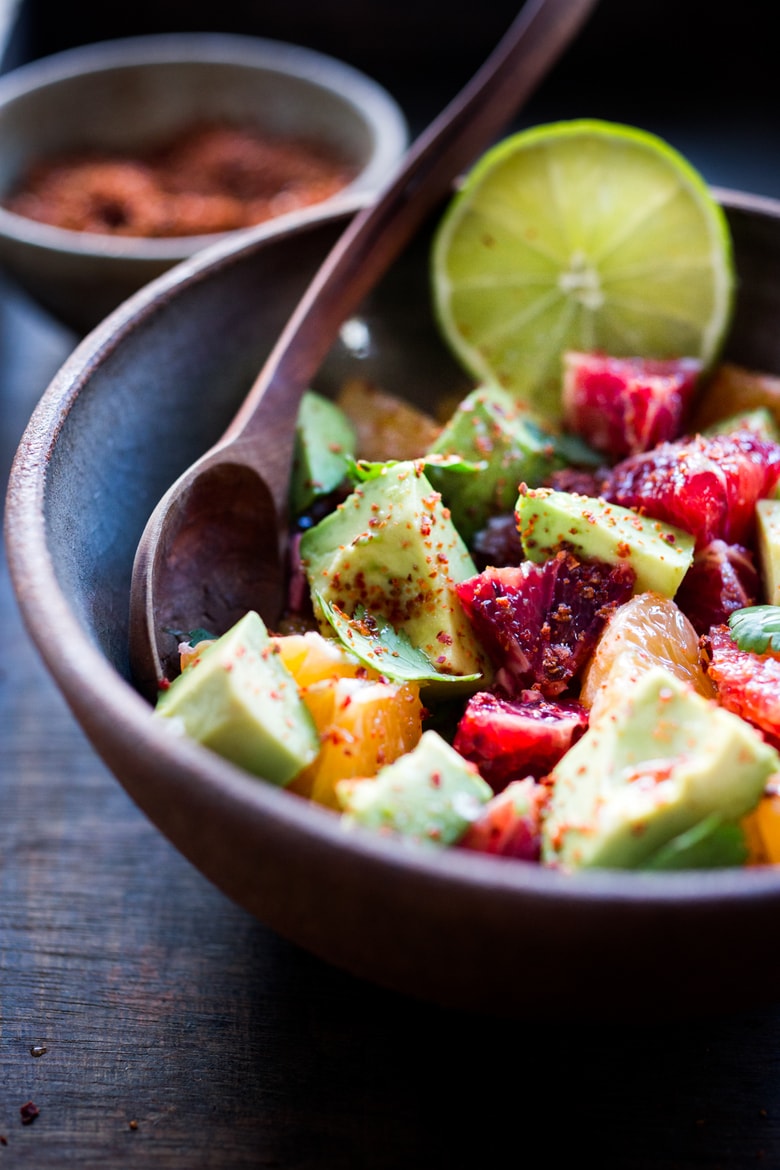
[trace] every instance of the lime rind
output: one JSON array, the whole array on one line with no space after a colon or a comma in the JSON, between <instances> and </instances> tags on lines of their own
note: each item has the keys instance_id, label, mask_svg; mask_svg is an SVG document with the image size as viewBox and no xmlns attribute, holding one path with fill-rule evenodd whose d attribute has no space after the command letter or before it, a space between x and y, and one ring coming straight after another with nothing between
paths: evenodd
<instances>
[{"instance_id":1,"label":"lime rind","mask_svg":"<svg viewBox=\"0 0 780 1170\"><path fill-rule=\"evenodd\" d=\"M474 166L443 216L434 241L431 269L435 312L443 336L462 365L478 380L497 382L534 411L550 419L560 417L560 355L566 348L603 349L618 355L698 357L706 369L718 355L730 321L734 295L734 270L731 239L726 216L697 170L670 145L647 131L614 123L585 119L534 127L514 135L495 146Z\"/></svg>"}]
</instances>

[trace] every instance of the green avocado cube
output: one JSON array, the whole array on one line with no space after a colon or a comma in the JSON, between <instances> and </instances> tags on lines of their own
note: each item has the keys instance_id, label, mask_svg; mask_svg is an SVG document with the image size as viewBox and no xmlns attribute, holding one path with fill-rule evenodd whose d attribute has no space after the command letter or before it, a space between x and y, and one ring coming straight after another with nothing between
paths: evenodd
<instances>
[{"instance_id":1,"label":"green avocado cube","mask_svg":"<svg viewBox=\"0 0 780 1170\"><path fill-rule=\"evenodd\" d=\"M766 604L780 605L780 499L764 499L757 502L756 509L759 564Z\"/></svg>"},{"instance_id":2,"label":"green avocado cube","mask_svg":"<svg viewBox=\"0 0 780 1170\"><path fill-rule=\"evenodd\" d=\"M385 465L379 474L360 485L337 509L303 535L299 551L315 603L315 611L326 635L330 630L316 595L351 617L363 608L373 617L385 619L395 630L404 632L413 646L424 652L434 667L445 675L489 674L490 665L474 634L456 592L456 585L476 573L475 565L442 500L425 475L422 462L408 461Z\"/></svg>"},{"instance_id":3,"label":"green avocado cube","mask_svg":"<svg viewBox=\"0 0 780 1170\"><path fill-rule=\"evenodd\" d=\"M295 517L304 513L318 497L334 491L345 478L348 459L355 454L356 434L351 422L340 408L332 401L312 391L306 391L302 398L296 423L295 444L290 487L290 510Z\"/></svg>"},{"instance_id":4,"label":"green avocado cube","mask_svg":"<svg viewBox=\"0 0 780 1170\"><path fill-rule=\"evenodd\" d=\"M780 429L772 412L767 407L755 407L757 408L736 413L718 421L705 429L702 433L706 436L715 436L721 434L731 434L737 430L746 429L752 431L761 438L774 442L780 442Z\"/></svg>"},{"instance_id":5,"label":"green avocado cube","mask_svg":"<svg viewBox=\"0 0 780 1170\"><path fill-rule=\"evenodd\" d=\"M548 489L529 489L520 495L516 508L517 524L525 556L531 561L542 563L565 547L582 559L597 560L610 564L627 563L636 573L635 592L654 591L672 599L694 558L695 538L682 530L599 498Z\"/></svg>"},{"instance_id":6,"label":"green avocado cube","mask_svg":"<svg viewBox=\"0 0 780 1170\"><path fill-rule=\"evenodd\" d=\"M460 404L428 452L432 455L457 455L467 463L482 465L473 469L428 465L426 473L450 510L456 526L467 544L493 515L511 512L521 483L538 485L553 471L573 461L592 463L597 459L584 444L572 436L562 436L542 428L508 393L497 387L483 386L471 392Z\"/></svg>"},{"instance_id":7,"label":"green avocado cube","mask_svg":"<svg viewBox=\"0 0 780 1170\"><path fill-rule=\"evenodd\" d=\"M336 786L338 798L344 811L343 822L347 828L356 826L398 834L405 838L427 845L440 847L457 843L494 793L474 765L464 759L435 731L427 730L414 749L383 769L372 779L340 781Z\"/></svg>"},{"instance_id":8,"label":"green avocado cube","mask_svg":"<svg viewBox=\"0 0 780 1170\"><path fill-rule=\"evenodd\" d=\"M155 710L156 717L168 720L193 739L242 768L277 785L285 785L320 752L319 737L311 715L300 696L296 682L275 651L260 615L250 610L236 625L214 642L160 694Z\"/></svg>"},{"instance_id":9,"label":"green avocado cube","mask_svg":"<svg viewBox=\"0 0 780 1170\"><path fill-rule=\"evenodd\" d=\"M593 867L623 869L660 868L669 865L695 864L699 853L690 837L680 848L680 837L707 821L708 865L734 863L734 833L710 833L714 817L723 825L734 825L758 804L768 778L780 768L778 753L745 721L697 693L663 668L652 668L632 685L611 717L600 720L571 748L551 772L552 793L542 830L543 861L571 869ZM677 838L678 848L667 849ZM716 850L720 841L722 861Z\"/></svg>"}]
</instances>

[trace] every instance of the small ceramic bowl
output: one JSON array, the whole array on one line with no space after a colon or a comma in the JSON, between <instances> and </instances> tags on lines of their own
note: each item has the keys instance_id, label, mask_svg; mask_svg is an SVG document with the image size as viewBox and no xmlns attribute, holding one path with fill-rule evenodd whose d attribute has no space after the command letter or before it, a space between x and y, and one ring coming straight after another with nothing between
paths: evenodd
<instances>
[{"instance_id":1,"label":"small ceramic bowl","mask_svg":"<svg viewBox=\"0 0 780 1170\"><path fill-rule=\"evenodd\" d=\"M339 199L375 190L400 158L409 139L404 114L386 90L351 66L307 48L251 37L214 34L165 34L86 45L22 66L0 79L0 200L5 199L32 163L74 150L140 152L171 141L179 131L205 120L256 124L271 135L309 139L345 161L355 176ZM33 296L65 322L84 332L140 286L218 238L214 235L154 239L67 230L18 215L0 206L0 261Z\"/></svg>"},{"instance_id":2,"label":"small ceramic bowl","mask_svg":"<svg viewBox=\"0 0 780 1170\"><path fill-rule=\"evenodd\" d=\"M11 474L6 526L9 561L23 616L44 660L97 751L149 818L220 888L284 936L345 969L389 987L446 1005L510 1015L641 1014L735 1009L776 997L780 983L780 868L678 873L591 872L570 876L534 865L455 850L431 851L361 832L345 833L335 814L241 772L193 742L174 740L130 683L127 638L129 584L134 552L149 513L168 485L224 429L307 281L346 220L324 208L269 237L251 233L190 260L137 294L84 340L47 389L25 433ZM362 375L421 404L464 387L464 377L440 342L428 305L428 235L422 232L357 314L361 326L343 330L317 381L326 393L348 375ZM730 360L780 373L780 203L720 192L733 230L740 283L736 319L727 345Z\"/></svg>"}]
</instances>

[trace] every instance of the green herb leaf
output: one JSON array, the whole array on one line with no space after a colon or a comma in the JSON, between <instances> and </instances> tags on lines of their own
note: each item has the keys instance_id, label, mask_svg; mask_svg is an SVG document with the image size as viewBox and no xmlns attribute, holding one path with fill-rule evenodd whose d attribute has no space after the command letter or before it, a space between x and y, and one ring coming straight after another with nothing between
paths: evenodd
<instances>
[{"instance_id":1,"label":"green herb leaf","mask_svg":"<svg viewBox=\"0 0 780 1170\"><path fill-rule=\"evenodd\" d=\"M733 639L740 650L762 654L767 652L780 654L780 606L770 605L744 607L731 614L728 620Z\"/></svg>"},{"instance_id":2,"label":"green herb leaf","mask_svg":"<svg viewBox=\"0 0 780 1170\"><path fill-rule=\"evenodd\" d=\"M563 459L567 465L573 465L597 469L604 465L604 456L590 447L576 435L568 433L563 433L551 437L547 436L547 441L556 455ZM540 432L540 436L544 437L544 432ZM530 426L530 421L525 425Z\"/></svg>"},{"instance_id":3,"label":"green herb leaf","mask_svg":"<svg viewBox=\"0 0 780 1170\"><path fill-rule=\"evenodd\" d=\"M468 460L457 454L448 454L428 453L421 461L425 467L442 468L459 474L470 475L485 470L488 466L487 460Z\"/></svg>"},{"instance_id":4,"label":"green herb leaf","mask_svg":"<svg viewBox=\"0 0 780 1170\"><path fill-rule=\"evenodd\" d=\"M316 592L315 598L343 645L361 661L390 679L401 682L429 682L461 684L478 680L481 675L449 675L439 672L425 653L411 643L404 631L397 631L381 618L375 619L361 606L351 618Z\"/></svg>"},{"instance_id":5,"label":"green herb leaf","mask_svg":"<svg viewBox=\"0 0 780 1170\"><path fill-rule=\"evenodd\" d=\"M484 461L469 461L457 455L447 455L429 454L419 459L411 461L423 467L431 467L444 468L459 474L474 474L485 469L487 465ZM346 474L351 481L356 484L364 483L377 478L383 474L385 470L397 466L398 460L378 462L348 458L346 465Z\"/></svg>"},{"instance_id":6,"label":"green herb leaf","mask_svg":"<svg viewBox=\"0 0 780 1170\"><path fill-rule=\"evenodd\" d=\"M216 640L218 636L202 628L198 628L190 631L177 630L166 627L164 632L176 638L178 642L185 642L192 647L203 641Z\"/></svg>"},{"instance_id":7,"label":"green herb leaf","mask_svg":"<svg viewBox=\"0 0 780 1170\"><path fill-rule=\"evenodd\" d=\"M748 853L744 830L739 824L723 821L721 814L713 813L694 826L663 845L641 868L649 870L671 870L737 867L745 864Z\"/></svg>"},{"instance_id":8,"label":"green herb leaf","mask_svg":"<svg viewBox=\"0 0 780 1170\"><path fill-rule=\"evenodd\" d=\"M376 462L365 460L357 460L348 456L346 463L346 473L349 480L355 484L365 483L380 476L386 468L392 468L398 461Z\"/></svg>"}]
</instances>

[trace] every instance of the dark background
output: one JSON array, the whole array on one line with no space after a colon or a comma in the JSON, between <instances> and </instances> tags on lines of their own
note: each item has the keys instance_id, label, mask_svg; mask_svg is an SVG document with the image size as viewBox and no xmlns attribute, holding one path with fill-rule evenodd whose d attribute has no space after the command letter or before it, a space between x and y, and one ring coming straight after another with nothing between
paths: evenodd
<instances>
[{"instance_id":1,"label":"dark background","mask_svg":"<svg viewBox=\"0 0 780 1170\"><path fill-rule=\"evenodd\" d=\"M562 117L602 117L637 124L668 137L698 165L711 183L780 196L780 118L774 0L742 0L728 4L720 0L602 0L574 46L570 48L519 119L519 124ZM367 71L385 84L404 106L416 132L436 114L489 53L520 7L509 0L459 0L455 5L436 0L242 0L188 3L184 0L140 0L118 4L97 0L62 4L56 0L27 0L9 60L14 63L84 42L158 31L211 31L238 32L298 42L339 57Z\"/></svg>"}]
</instances>

